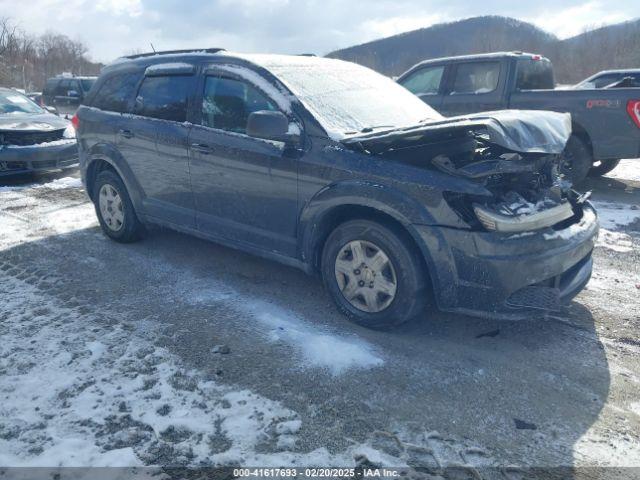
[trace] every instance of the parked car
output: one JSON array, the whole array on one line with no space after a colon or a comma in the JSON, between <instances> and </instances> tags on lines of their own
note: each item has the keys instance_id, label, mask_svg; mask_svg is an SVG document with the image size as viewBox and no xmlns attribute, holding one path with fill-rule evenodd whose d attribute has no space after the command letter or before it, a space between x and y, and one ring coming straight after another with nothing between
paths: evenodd
<instances>
[{"instance_id":1,"label":"parked car","mask_svg":"<svg viewBox=\"0 0 640 480\"><path fill-rule=\"evenodd\" d=\"M577 184L589 174L602 175L614 169L622 158L640 158L640 90L626 88L603 90L554 89L554 77L552 64L549 60L539 55L516 52L507 52L434 59L417 64L399 77L398 82L444 115L457 115L475 112L516 108L567 112L571 114L573 134L569 140L565 154L565 173Z\"/></svg>"},{"instance_id":2,"label":"parked car","mask_svg":"<svg viewBox=\"0 0 640 480\"><path fill-rule=\"evenodd\" d=\"M629 69L625 70L612 70L602 71L586 79L574 86L575 89L590 89L611 88L640 87L640 69Z\"/></svg>"},{"instance_id":3,"label":"parked car","mask_svg":"<svg viewBox=\"0 0 640 480\"><path fill-rule=\"evenodd\" d=\"M74 129L69 121L50 113L22 94L12 89L0 88L0 177L35 171L62 169L78 165L78 152Z\"/></svg>"},{"instance_id":4,"label":"parked car","mask_svg":"<svg viewBox=\"0 0 640 480\"><path fill-rule=\"evenodd\" d=\"M41 106L47 106L56 108L59 113L63 115L72 115L84 100L89 92L97 77L89 76L58 76L47 80L41 98Z\"/></svg>"},{"instance_id":5,"label":"parked car","mask_svg":"<svg viewBox=\"0 0 640 480\"><path fill-rule=\"evenodd\" d=\"M590 203L559 179L557 164L570 134L570 115L550 112L508 112L447 119L388 78L356 64L331 59L295 56L233 54L213 49L193 52L141 55L124 58L105 68L86 102L73 118L78 133L82 177L104 233L118 243L139 240L145 224L158 224L282 262L322 276L327 289L340 310L356 322L372 328L390 327L424 314L429 297L443 310L495 317L524 318L534 312L555 311L576 295L589 280L597 225L596 214Z\"/></svg>"}]
</instances>

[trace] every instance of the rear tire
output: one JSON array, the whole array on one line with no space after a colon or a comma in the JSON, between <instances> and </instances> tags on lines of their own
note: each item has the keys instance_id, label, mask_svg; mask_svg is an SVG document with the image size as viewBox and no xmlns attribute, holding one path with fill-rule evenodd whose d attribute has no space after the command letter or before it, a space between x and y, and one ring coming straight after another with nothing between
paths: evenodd
<instances>
[{"instance_id":1,"label":"rear tire","mask_svg":"<svg viewBox=\"0 0 640 480\"><path fill-rule=\"evenodd\" d=\"M562 155L562 160L561 171L575 186L584 181L593 165L593 156L586 142L576 135L572 135L569 139Z\"/></svg>"},{"instance_id":2,"label":"rear tire","mask_svg":"<svg viewBox=\"0 0 640 480\"><path fill-rule=\"evenodd\" d=\"M137 241L141 238L144 228L135 213L134 208L122 179L113 170L104 170L97 175L93 189L93 200L99 222L103 232L112 240L122 243L129 243Z\"/></svg>"},{"instance_id":3,"label":"rear tire","mask_svg":"<svg viewBox=\"0 0 640 480\"><path fill-rule=\"evenodd\" d=\"M375 329L387 329L414 319L425 311L427 300L427 277L420 254L414 246L391 228L369 220L353 220L338 226L329 236L324 246L321 266L324 283L340 311L356 324Z\"/></svg>"},{"instance_id":4,"label":"rear tire","mask_svg":"<svg viewBox=\"0 0 640 480\"><path fill-rule=\"evenodd\" d=\"M596 161L592 167L589 172L589 176L594 177L602 176L610 172L616 168L620 162L619 158L618 160L606 160Z\"/></svg>"}]
</instances>

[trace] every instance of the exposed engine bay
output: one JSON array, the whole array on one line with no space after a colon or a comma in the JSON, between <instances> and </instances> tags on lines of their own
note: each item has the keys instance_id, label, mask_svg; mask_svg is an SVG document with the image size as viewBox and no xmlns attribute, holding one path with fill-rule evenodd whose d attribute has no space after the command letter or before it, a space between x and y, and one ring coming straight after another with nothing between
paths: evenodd
<instances>
[{"instance_id":1,"label":"exposed engine bay","mask_svg":"<svg viewBox=\"0 0 640 480\"><path fill-rule=\"evenodd\" d=\"M561 154L571 133L570 115L550 112L504 111L474 116L458 117L422 126L353 137L342 142L350 148L402 162L430 168L480 184L486 189L487 195L472 196L445 192L445 200L470 226L492 231L511 232L531 231L556 225L581 213L577 205L585 200L571 189L571 183L560 174Z\"/></svg>"}]
</instances>

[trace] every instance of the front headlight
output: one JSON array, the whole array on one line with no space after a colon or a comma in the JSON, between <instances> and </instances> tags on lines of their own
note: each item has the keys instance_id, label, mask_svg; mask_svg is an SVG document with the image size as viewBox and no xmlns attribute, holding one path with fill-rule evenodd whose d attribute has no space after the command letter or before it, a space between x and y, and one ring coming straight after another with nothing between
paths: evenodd
<instances>
[{"instance_id":1,"label":"front headlight","mask_svg":"<svg viewBox=\"0 0 640 480\"><path fill-rule=\"evenodd\" d=\"M69 125L64 131L63 134L63 138L66 139L76 139L76 132L73 126Z\"/></svg>"}]
</instances>

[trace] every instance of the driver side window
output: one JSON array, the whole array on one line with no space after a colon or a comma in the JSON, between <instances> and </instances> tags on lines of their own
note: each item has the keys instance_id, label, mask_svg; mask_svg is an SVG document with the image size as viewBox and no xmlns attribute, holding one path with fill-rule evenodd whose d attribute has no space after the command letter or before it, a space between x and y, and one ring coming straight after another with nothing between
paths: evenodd
<instances>
[{"instance_id":1,"label":"driver side window","mask_svg":"<svg viewBox=\"0 0 640 480\"><path fill-rule=\"evenodd\" d=\"M260 91L252 85L244 81L232 78L225 77L207 76L205 82L202 109L202 126L219 129L237 133L246 134L247 121L250 114L257 111L265 110L276 111L275 105Z\"/></svg>"}]
</instances>

